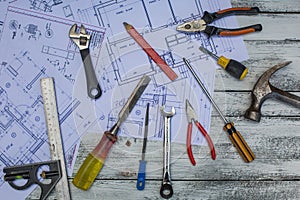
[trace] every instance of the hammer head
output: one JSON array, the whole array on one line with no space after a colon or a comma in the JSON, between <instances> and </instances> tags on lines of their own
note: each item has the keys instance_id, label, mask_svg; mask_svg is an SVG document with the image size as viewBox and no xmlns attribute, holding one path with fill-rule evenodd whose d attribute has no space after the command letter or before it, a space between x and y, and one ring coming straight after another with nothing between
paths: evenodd
<instances>
[{"instance_id":1,"label":"hammer head","mask_svg":"<svg viewBox=\"0 0 300 200\"><path fill-rule=\"evenodd\" d=\"M247 110L244 116L249 119L259 122L261 117L261 107L264 101L269 98L273 96L273 91L274 87L270 84L269 80L272 74L278 70L286 66L292 62L290 61L286 61L288 62L281 63L274 66L262 74L262 75L258 80L253 89L251 94L252 98L252 102L250 107Z\"/></svg>"}]
</instances>

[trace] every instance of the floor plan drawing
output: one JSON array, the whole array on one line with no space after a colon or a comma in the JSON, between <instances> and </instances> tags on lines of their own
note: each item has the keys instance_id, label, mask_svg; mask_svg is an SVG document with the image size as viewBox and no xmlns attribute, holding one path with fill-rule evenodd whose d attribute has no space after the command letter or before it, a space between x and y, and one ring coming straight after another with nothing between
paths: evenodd
<instances>
[{"instance_id":1,"label":"floor plan drawing","mask_svg":"<svg viewBox=\"0 0 300 200\"><path fill-rule=\"evenodd\" d=\"M6 47L1 49L0 66L0 139L1 146L0 161L0 175L3 177L2 167L26 164L34 162L48 161L50 157L43 105L40 86L40 79L46 77L54 77L58 106L59 118L66 156L66 163L69 174L71 174L76 157L77 150L80 142L73 118L73 114L81 103L78 99L72 97L74 81L82 61L78 49L68 37L69 28L75 23L57 18L10 6L7 13L9 19L8 23L5 23L1 44ZM102 40L105 29L87 26L90 33L95 35L91 46L92 56L97 55L92 51L100 48ZM1 177L0 186L1 191L7 189L7 185Z\"/></svg>"},{"instance_id":2,"label":"floor plan drawing","mask_svg":"<svg viewBox=\"0 0 300 200\"><path fill-rule=\"evenodd\" d=\"M176 88L181 88L184 83L192 80L181 59L185 57L191 60L196 66L201 65L211 65L207 59L196 47L200 44L215 52L219 51L232 53L234 48L239 48L239 46L234 47L235 39L228 39L221 40L209 39L202 34L188 35L182 34L174 31L174 26L180 22L194 18L198 18L202 15L204 7L213 10L218 9L220 6L218 1L203 3L199 1L190 1L189 7L181 4L177 1L117 1L93 1L93 5L94 11L90 9L82 9L81 13L88 15L96 13L98 24L107 28L106 35L100 57L101 62L97 63L97 67L102 70L103 75L100 79L105 86L104 91L111 95L109 91L117 86L125 88L127 84L138 79L143 74L147 74L152 77L153 85L153 92L147 93L150 102L155 102L151 105L154 109L154 113L159 113L159 107L164 104L171 106L175 105L181 113L184 113L184 98L191 98L190 95L194 93L188 86L181 91L176 91ZM154 47L165 61L175 70L179 77L175 82L170 82L151 60L147 56L125 31L123 24L124 19L130 23L137 27L143 27L138 30ZM201 73L212 89L214 78L214 70L198 69ZM154 128L153 137L157 139L161 137L161 124L157 123ZM204 120L206 116L210 116L206 110L210 108L209 103L206 102L198 107L205 108L201 116ZM129 131L123 130L124 134L135 132L138 136L142 134L137 131ZM139 19L137 20L132 13L139 13ZM107 126L107 122L100 122L102 127ZM109 117L108 121L112 124L114 117ZM202 137L198 137L194 142L200 141ZM96 106L101 104L101 100L96 102ZM179 137L178 141L184 141L183 137ZM183 127L176 129L185 132ZM153 13L162 13L158 17ZM138 120L132 120L135 124ZM159 99L158 101L154 101L154 98ZM190 6L192 4L196 6Z\"/></svg>"}]
</instances>

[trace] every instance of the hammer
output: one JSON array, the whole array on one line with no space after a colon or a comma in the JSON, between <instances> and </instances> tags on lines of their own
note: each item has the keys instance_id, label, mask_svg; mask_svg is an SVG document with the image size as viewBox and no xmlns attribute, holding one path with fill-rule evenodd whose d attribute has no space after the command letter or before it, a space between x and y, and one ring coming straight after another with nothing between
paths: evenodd
<instances>
[{"instance_id":1,"label":"hammer","mask_svg":"<svg viewBox=\"0 0 300 200\"><path fill-rule=\"evenodd\" d=\"M272 74L278 70L286 66L292 62L290 61L286 61L288 62L281 63L274 66L262 74L262 75L258 80L255 85L251 93L252 99L252 104L247 110L244 116L249 119L259 122L261 117L261 107L264 101L269 98L275 98L282 101L286 102L296 107L300 107L300 97L292 94L288 92L283 91L277 88L270 84L269 80Z\"/></svg>"}]
</instances>

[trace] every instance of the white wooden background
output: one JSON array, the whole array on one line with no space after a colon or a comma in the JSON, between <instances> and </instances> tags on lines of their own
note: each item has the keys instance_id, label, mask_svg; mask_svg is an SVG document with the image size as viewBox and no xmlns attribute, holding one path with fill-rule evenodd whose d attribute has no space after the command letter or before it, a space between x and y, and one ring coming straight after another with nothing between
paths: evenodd
<instances>
[{"instance_id":1,"label":"white wooden background","mask_svg":"<svg viewBox=\"0 0 300 200\"><path fill-rule=\"evenodd\" d=\"M272 200L279 199L300 199L300 108L293 107L277 100L267 100L264 104L262 110L263 115L260 123L250 121L243 117L245 111L250 105L251 99L250 92L257 80L264 71L278 63L289 60L293 63L274 74L271 81L275 86L300 96L300 0L232 0L233 6L258 6L263 12L257 16L237 16L241 26L258 23L263 24L263 32L243 36L251 59L243 62L250 68L250 72L243 81L237 81L221 69L217 73L214 96L215 100L229 119L234 121L236 126L257 156L253 163L244 163L233 146L223 129L223 123L214 110L210 134L215 145L217 156L215 161L211 160L208 147L193 147L194 155L197 163L196 167L191 165L187 155L185 145L172 144L172 156L171 175L174 193L173 199L268 199ZM142 141L130 138L119 138L117 144L112 148L105 165L92 187L87 192L77 189L71 182L73 177L69 177L72 199L83 199L87 200L102 199L128 199L132 200L149 199L161 199L159 192L162 179L162 151L146 156L147 163L146 186L143 191L137 191L136 183L139 160L141 156ZM89 141L93 144L101 138L87 138L85 144L80 150L74 171L75 174L86 156L95 146L89 146ZM162 143L148 141L147 150L156 149L162 149ZM125 144L129 141L131 145Z\"/></svg>"}]
</instances>

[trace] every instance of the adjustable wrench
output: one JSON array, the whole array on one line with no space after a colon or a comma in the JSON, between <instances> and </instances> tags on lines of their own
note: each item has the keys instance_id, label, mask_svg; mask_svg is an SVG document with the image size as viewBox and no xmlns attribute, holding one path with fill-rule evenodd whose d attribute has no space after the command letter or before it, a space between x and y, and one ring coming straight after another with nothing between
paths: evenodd
<instances>
[{"instance_id":1,"label":"adjustable wrench","mask_svg":"<svg viewBox=\"0 0 300 200\"><path fill-rule=\"evenodd\" d=\"M163 178L161 187L160 192L160 194L163 198L168 199L172 197L173 193L172 184L171 186L170 169L170 147L171 143L170 136L170 121L171 117L175 115L175 109L176 108L172 107L170 112L167 112L164 110L165 108L163 105L160 110L164 118L164 134L163 141L164 147L163 152L164 150L163 170Z\"/></svg>"},{"instance_id":2,"label":"adjustable wrench","mask_svg":"<svg viewBox=\"0 0 300 200\"><path fill-rule=\"evenodd\" d=\"M71 28L69 32L69 36L70 38L79 48L82 60L84 64L87 86L88 96L93 99L96 99L100 97L102 93L100 86L98 82L92 62L90 55L89 48L90 39L91 35L86 33L86 28L82 25L81 25L79 33L76 32L77 28L77 24L74 24Z\"/></svg>"}]
</instances>

